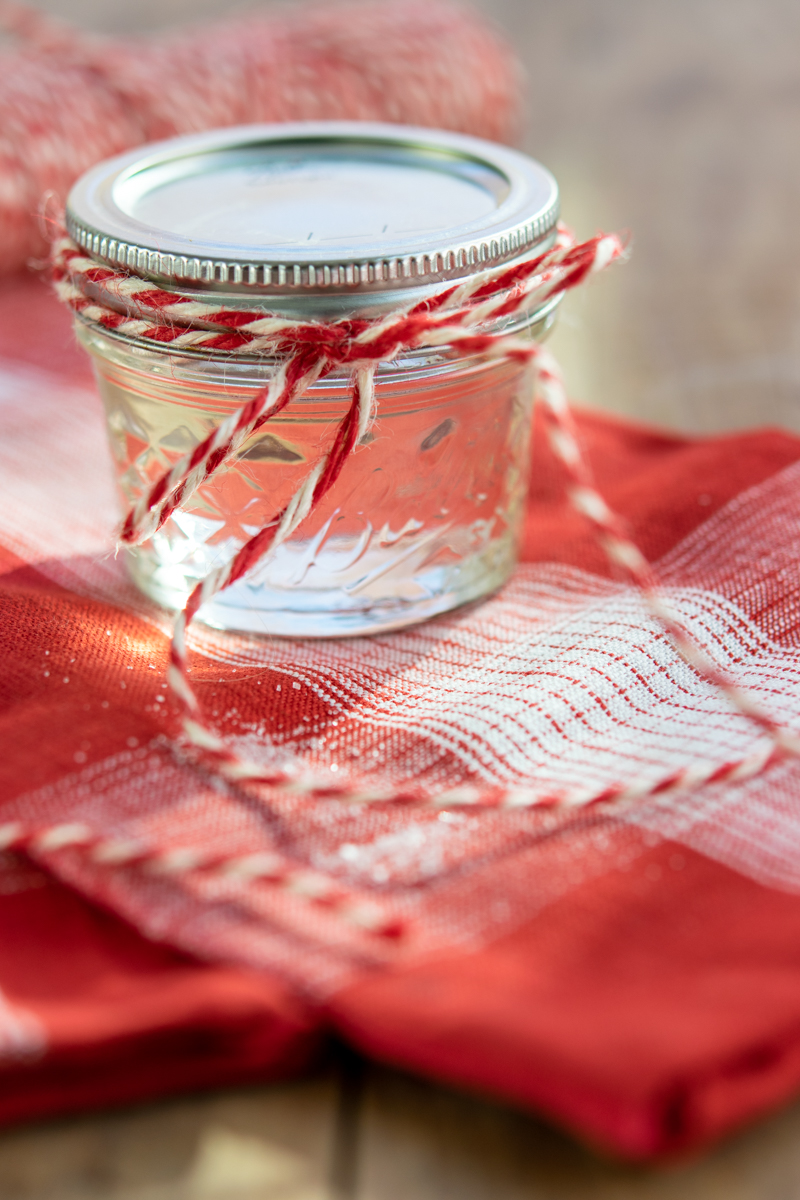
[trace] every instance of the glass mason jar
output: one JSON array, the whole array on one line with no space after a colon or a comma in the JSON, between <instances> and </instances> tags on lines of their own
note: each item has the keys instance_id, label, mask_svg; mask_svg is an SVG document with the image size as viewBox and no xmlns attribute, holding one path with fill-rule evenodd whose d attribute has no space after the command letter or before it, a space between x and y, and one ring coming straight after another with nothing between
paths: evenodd
<instances>
[{"instance_id":1,"label":"glass mason jar","mask_svg":"<svg viewBox=\"0 0 800 1200\"><path fill-rule=\"evenodd\" d=\"M511 150L455 135L385 126L316 123L312 125L255 127L179 139L102 164L75 187L67 208L70 233L100 262L123 262L175 293L306 319L383 315L493 264L525 258L553 244L558 190L544 168ZM376 374L377 419L345 464L337 483L286 541L268 553L249 574L202 606L197 618L219 628L286 636L350 636L402 627L487 594L505 582L515 567L527 488L533 390L529 367L423 347L380 366ZM209 478L150 540L127 553L131 575L142 591L166 608L181 608L198 580L226 561L286 504L323 451L350 401L349 377L340 371L321 379L251 437L235 460ZM77 318L78 337L91 355L103 401L123 508L127 509L181 457L265 385L277 363L254 355L188 351L116 334ZM267 213L272 240L257 249L273 261L248 272L229 263L234 250L255 257L254 227ZM553 302L516 319L514 329L540 339L553 323ZM337 240L360 269L334 264L325 285L319 254ZM176 271L177 251L206 238L192 281L186 256ZM407 272L399 250L416 250L416 269ZM484 251L464 250L465 232ZM222 248L229 258L220 266L211 254ZM162 269L169 242L169 272Z\"/></svg>"}]
</instances>

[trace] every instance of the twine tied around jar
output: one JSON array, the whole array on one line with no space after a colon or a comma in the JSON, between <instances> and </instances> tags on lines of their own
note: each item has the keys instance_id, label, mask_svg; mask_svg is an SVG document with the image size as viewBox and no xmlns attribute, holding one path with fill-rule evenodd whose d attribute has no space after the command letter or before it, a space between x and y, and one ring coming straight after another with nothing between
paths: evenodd
<instances>
[{"instance_id":1,"label":"twine tied around jar","mask_svg":"<svg viewBox=\"0 0 800 1200\"><path fill-rule=\"evenodd\" d=\"M291 320L251 309L238 310L164 290L154 282L99 264L62 232L53 245L53 276L57 294L84 322L124 336L167 347L269 357L278 364L268 384L178 461L147 490L123 519L120 545L138 545L150 538L201 486L235 459L250 438L316 381L342 367L351 371L351 400L330 441L288 503L224 565L211 571L194 589L175 622L170 649L168 684L180 705L183 734L202 764L232 783L257 782L290 792L360 804L393 803L489 808L546 806L581 807L609 802L626 803L657 794L752 778L786 756L800 757L800 737L773 719L755 700L721 673L684 629L658 591L657 576L629 536L624 520L610 509L594 485L592 474L580 447L558 363L546 348L519 334L485 331L487 323L524 315L534 300L539 305L578 285L625 254L624 241L616 235L600 235L579 244L560 226L555 247L527 262L481 272L460 285L450 285L412 307L378 319L354 318L329 322ZM297 529L333 486L376 417L374 377L378 366L418 347L456 347L463 353L527 363L534 368L549 444L568 477L567 495L571 506L589 522L612 569L640 591L647 608L688 666L724 693L732 705L761 729L766 736L751 754L726 761L695 761L661 776L650 775L609 786L555 791L544 796L524 787L488 786L435 793L420 786L379 790L339 783L290 767L268 767L243 759L219 736L206 717L190 682L186 642L187 629L201 606L244 575Z\"/></svg>"}]
</instances>

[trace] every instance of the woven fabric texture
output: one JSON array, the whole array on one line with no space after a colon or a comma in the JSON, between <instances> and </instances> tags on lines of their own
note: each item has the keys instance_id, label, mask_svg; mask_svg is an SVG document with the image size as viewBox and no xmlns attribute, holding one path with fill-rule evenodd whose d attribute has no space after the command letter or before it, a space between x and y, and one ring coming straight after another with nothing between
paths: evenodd
<instances>
[{"instance_id":1,"label":"woven fabric texture","mask_svg":"<svg viewBox=\"0 0 800 1200\"><path fill-rule=\"evenodd\" d=\"M211 990L263 980L271 1039L258 1062L264 1072L298 1061L324 1018L375 1054L546 1109L593 1139L640 1157L707 1139L790 1093L800 1080L799 825L796 815L800 765L788 760L753 780L584 812L352 807L334 799L230 787L193 769L172 747L176 720L163 686L168 620L134 592L112 550L117 513L98 402L71 349L60 312L29 282L1 293L0 468L4 685L2 823L22 822L39 829L83 823L104 837L153 845L164 855L163 869L99 862L78 845L43 843L31 851L37 867L6 855L2 874L19 910L64 885L164 946L169 969L206 972ZM303 760L383 787L420 779L468 794L475 783L596 785L717 753L722 760L763 736L680 659L635 592L610 577L589 533L564 501L561 475L538 437L522 566L498 596L415 628L370 639L297 643L249 639L197 627L190 638L192 679L225 735L253 757ZM700 646L776 718L800 725L799 592L794 563L800 442L777 431L692 442L584 412L579 425L600 485L657 566L671 602ZM63 1036L25 978L6 979L0 953L0 1054L13 1074L43 1072ZM270 855L293 864L293 887L180 867L168 854L188 848ZM377 906L401 933L390 938L349 921L319 898L329 880L359 903ZM32 311L51 332L48 353L16 334ZM226 1076L219 1063L194 1078L231 1078L244 1068L241 1036ZM25 870L53 883L14 885ZM172 1026L198 1019L179 1005ZM233 1019L219 999L220 1028Z\"/></svg>"}]
</instances>

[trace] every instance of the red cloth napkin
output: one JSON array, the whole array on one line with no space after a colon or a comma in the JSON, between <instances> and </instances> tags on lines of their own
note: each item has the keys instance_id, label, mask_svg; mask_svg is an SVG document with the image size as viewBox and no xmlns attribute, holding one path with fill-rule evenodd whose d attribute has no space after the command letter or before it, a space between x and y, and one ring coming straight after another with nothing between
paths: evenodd
<instances>
[{"instance_id":1,"label":"red cloth napkin","mask_svg":"<svg viewBox=\"0 0 800 1200\"><path fill-rule=\"evenodd\" d=\"M586 812L350 809L337 801L231 791L198 774L170 748L175 721L162 687L168 622L133 591L110 551L116 517L99 408L62 314L35 280L0 289L0 545L2 549L3 754L1 822L19 820L38 828L80 821L107 838L135 838L163 852L188 847L279 854L310 880L330 879L400 924L403 936L388 938L356 926L301 891L196 871L178 873L99 864L80 846L36 851L35 861L5 855L0 866L0 1117L6 1119L291 1071L309 1058L325 1028L334 1028L375 1057L540 1110L604 1147L638 1159L701 1145L790 1096L800 1084L800 874L799 767L786 761L758 779ZM407 632L341 642L256 641L197 628L192 646L194 683L226 734L253 753L295 755L377 784L423 778L434 788L465 788L491 781L537 787L629 781L690 761L724 758L756 745L760 735L679 660L631 590L610 578L588 532L563 504L560 475L539 438L522 566L500 595ZM785 722L800 728L797 546L800 441L777 430L693 441L584 412L579 424L602 491L628 519L686 625L709 654Z\"/></svg>"}]
</instances>

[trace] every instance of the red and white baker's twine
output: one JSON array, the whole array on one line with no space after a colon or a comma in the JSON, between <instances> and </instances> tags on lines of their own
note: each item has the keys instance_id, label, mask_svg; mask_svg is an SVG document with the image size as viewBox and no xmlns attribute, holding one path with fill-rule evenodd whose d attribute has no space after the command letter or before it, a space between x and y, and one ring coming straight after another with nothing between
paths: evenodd
<instances>
[{"instance_id":1,"label":"red and white baker's twine","mask_svg":"<svg viewBox=\"0 0 800 1200\"><path fill-rule=\"evenodd\" d=\"M267 386L175 464L139 500L125 518L120 537L122 545L138 545L153 535L199 486L237 457L247 440L317 380L337 369L350 368L353 398L330 443L284 509L242 547L229 563L212 571L194 590L175 623L167 678L183 709L183 732L213 771L233 782L262 783L284 791L357 803L393 803L511 808L540 806L574 808L609 802L624 803L673 791L752 778L786 755L800 756L800 738L769 717L752 698L728 681L686 633L658 593L656 575L627 534L624 521L609 508L593 484L591 472L581 452L558 365L548 350L523 336L482 332L487 322L520 315L580 283L625 253L619 237L602 235L578 245L562 230L553 249L527 262L484 272L461 284L448 287L411 308L379 320L351 319L329 323L296 321L205 303L161 289L154 283L98 264L65 236L54 246L54 276L58 294L85 321L113 332L174 348L268 356L280 363ZM452 346L462 353L534 364L550 446L569 477L568 495L573 508L589 520L610 563L639 589L649 609L685 661L702 677L722 690L733 705L768 735L763 745L748 755L724 762L697 762L665 774L593 789L556 790L544 796L526 787L462 787L434 794L420 788L368 790L286 769L265 768L236 755L207 721L189 680L185 632L201 605L237 580L294 531L331 488L375 417L374 373L379 364L420 346ZM174 859L196 869L189 849Z\"/></svg>"},{"instance_id":2,"label":"red and white baker's twine","mask_svg":"<svg viewBox=\"0 0 800 1200\"><path fill-rule=\"evenodd\" d=\"M157 876L166 877L196 873L234 883L262 883L284 891L300 903L328 913L363 931L390 939L402 933L402 925L378 902L357 894L327 875L301 867L276 853L225 854L204 848L183 847L157 850L133 839L114 839L98 835L84 823L72 822L36 829L13 820L0 825L0 850L21 852L35 858L70 848L80 848L96 867L140 867Z\"/></svg>"}]
</instances>

